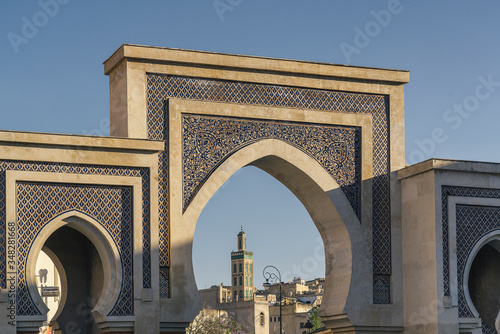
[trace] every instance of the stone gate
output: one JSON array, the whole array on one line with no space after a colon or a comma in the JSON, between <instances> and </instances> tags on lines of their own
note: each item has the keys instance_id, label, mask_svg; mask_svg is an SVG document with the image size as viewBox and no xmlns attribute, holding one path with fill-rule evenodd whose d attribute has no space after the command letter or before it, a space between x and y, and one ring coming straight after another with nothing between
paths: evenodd
<instances>
[{"instance_id":1,"label":"stone gate","mask_svg":"<svg viewBox=\"0 0 500 334\"><path fill-rule=\"evenodd\" d=\"M420 333L456 333L459 327L480 330L479 313L459 311L453 296L462 304L468 294L456 287L463 274L457 267L466 268L463 257L482 248L471 241L460 262L447 263L448 245L457 234L443 235L444 241L422 258L407 235L436 234L436 220L431 216L411 214L426 198L415 204L406 198L421 165L404 168L404 86L409 80L409 72L403 71L347 66L132 45L123 45L103 64L110 81L111 137L92 137L0 131L0 311L2 333L35 333L48 312L35 285L35 261L40 251L46 248L63 277L63 301L57 313L57 324L65 334L77 329L84 333L181 333L201 308L193 271L191 250L197 218L211 197L233 173L250 164L262 169L286 185L305 206L323 239L326 258L326 283L321 312L323 322L336 333ZM435 292L437 303L430 308L432 317L418 317L433 298L419 300L421 290ZM414 267L430 270L424 280L414 280ZM495 225L489 229L487 243L495 240ZM461 188L442 188L443 194L462 192ZM458 208L456 217L474 214ZM438 295L443 284L443 299Z\"/></svg>"}]
</instances>

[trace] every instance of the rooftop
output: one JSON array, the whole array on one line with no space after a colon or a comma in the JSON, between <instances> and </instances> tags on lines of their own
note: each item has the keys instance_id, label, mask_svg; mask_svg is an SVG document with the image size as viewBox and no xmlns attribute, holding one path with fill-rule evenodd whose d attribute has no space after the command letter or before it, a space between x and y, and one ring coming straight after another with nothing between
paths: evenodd
<instances>
[{"instance_id":1,"label":"rooftop","mask_svg":"<svg viewBox=\"0 0 500 334\"><path fill-rule=\"evenodd\" d=\"M137 62L173 63L206 67L250 71L287 73L289 75L307 76L342 79L377 82L385 82L395 84L404 84L409 82L409 71L368 67L334 64L306 61L274 58L232 54L172 48L127 44L123 44L104 63L104 72L108 76L118 64L125 60Z\"/></svg>"}]
</instances>

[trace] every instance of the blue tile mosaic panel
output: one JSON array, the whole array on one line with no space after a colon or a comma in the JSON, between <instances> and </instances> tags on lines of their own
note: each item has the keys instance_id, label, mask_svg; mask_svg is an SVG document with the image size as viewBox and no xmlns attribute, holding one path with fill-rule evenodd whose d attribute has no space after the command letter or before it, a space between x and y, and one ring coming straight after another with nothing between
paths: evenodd
<instances>
[{"instance_id":1,"label":"blue tile mosaic panel","mask_svg":"<svg viewBox=\"0 0 500 334\"><path fill-rule=\"evenodd\" d=\"M169 268L167 267L163 267L161 268L160 269L160 298L164 299L165 298L169 298L170 296L170 291L169 272Z\"/></svg>"},{"instance_id":2,"label":"blue tile mosaic panel","mask_svg":"<svg viewBox=\"0 0 500 334\"><path fill-rule=\"evenodd\" d=\"M450 289L449 254L449 237L448 214L448 197L451 196L474 197L489 198L500 198L500 189L477 188L465 187L449 186L443 185L441 191L442 217L443 251L443 272L444 296L450 296Z\"/></svg>"},{"instance_id":3,"label":"blue tile mosaic panel","mask_svg":"<svg viewBox=\"0 0 500 334\"><path fill-rule=\"evenodd\" d=\"M387 96L301 88L288 86L272 85L167 75L147 74L147 81L148 85L147 94L148 134L150 139L161 140L168 140L167 132L168 122L166 106L168 98L175 98L219 102L320 110L332 112L347 112L368 114L372 115L373 125L373 186L372 199L373 213L372 217L373 235L373 255L374 275L389 277L391 273L391 228L390 203L389 105ZM167 203L160 213L160 234L168 235L168 194L161 196ZM164 266L168 261L168 239L165 244L160 244L160 266ZM168 171L162 171L160 166L160 179L165 178L164 184L168 187Z\"/></svg>"},{"instance_id":4,"label":"blue tile mosaic panel","mask_svg":"<svg viewBox=\"0 0 500 334\"><path fill-rule=\"evenodd\" d=\"M158 187L159 185L158 198L159 202L158 205L159 211L158 215L159 223L159 251L160 267L170 267L170 249L169 245L170 231L170 227L168 223L168 215L169 211L168 200L168 152L164 151L159 153L159 174Z\"/></svg>"},{"instance_id":5,"label":"blue tile mosaic panel","mask_svg":"<svg viewBox=\"0 0 500 334\"><path fill-rule=\"evenodd\" d=\"M359 217L361 205L360 196L361 168L361 129L356 127L348 127L288 122L269 121L249 119L205 116L186 114L182 116L183 160L183 203L185 209L203 183L218 165L237 150L254 142L265 139L280 139L298 148L317 160L332 176L344 192L355 212Z\"/></svg>"},{"instance_id":6,"label":"blue tile mosaic panel","mask_svg":"<svg viewBox=\"0 0 500 334\"><path fill-rule=\"evenodd\" d=\"M379 276L374 276L374 284L373 282L374 287L373 296L374 304L389 304L390 302L390 276L382 275L377 275Z\"/></svg>"},{"instance_id":7,"label":"blue tile mosaic panel","mask_svg":"<svg viewBox=\"0 0 500 334\"><path fill-rule=\"evenodd\" d=\"M125 277L130 276L133 271L132 231L133 227L132 214L132 189L128 187L121 187L32 183L19 182L16 186L16 209L18 232L18 315L33 315L40 314L33 302L26 283L26 262L29 251L34 240L43 227L52 219L62 213L72 210L77 210L88 215L98 221L109 232L119 251ZM133 315L133 279L123 279L120 295L115 306L109 315Z\"/></svg>"},{"instance_id":8,"label":"blue tile mosaic panel","mask_svg":"<svg viewBox=\"0 0 500 334\"><path fill-rule=\"evenodd\" d=\"M6 201L5 176L5 171L9 170L18 171L29 171L55 173L80 174L122 176L141 177L143 190L142 203L143 231L143 284L145 288L151 288L151 266L150 243L150 177L148 168L117 167L113 166L81 165L56 163L33 162L5 161L0 161L0 287L5 288L7 283L6 278L5 257L6 259L5 240L6 225L5 206ZM120 309L116 308L112 311L117 315L124 315L123 306ZM123 274L129 277L133 277L132 272ZM133 296L127 296L126 300L133 301ZM134 307L128 304L127 308Z\"/></svg>"},{"instance_id":9,"label":"blue tile mosaic panel","mask_svg":"<svg viewBox=\"0 0 500 334\"><path fill-rule=\"evenodd\" d=\"M476 206L456 205L456 212L457 238L457 265L459 312L459 317L475 317L467 304L464 293L463 287L466 261L474 246L480 238L489 233L496 230L500 230L500 207L484 207ZM492 331L494 329L483 323L483 330L485 326Z\"/></svg>"},{"instance_id":10,"label":"blue tile mosaic panel","mask_svg":"<svg viewBox=\"0 0 500 334\"><path fill-rule=\"evenodd\" d=\"M464 278L466 261L472 249L479 239L492 231L500 229L500 207L495 207L473 206L456 204L457 262L458 295L459 313L459 317L474 317L466 301L463 289L463 282ZM443 246L443 273L444 295L450 296L449 230L448 217L449 219L448 206L448 197L453 196L491 198L500 198L500 189L477 188L450 186L442 186L441 196L442 206ZM495 334L496 330L483 322L482 332L486 334Z\"/></svg>"}]
</instances>

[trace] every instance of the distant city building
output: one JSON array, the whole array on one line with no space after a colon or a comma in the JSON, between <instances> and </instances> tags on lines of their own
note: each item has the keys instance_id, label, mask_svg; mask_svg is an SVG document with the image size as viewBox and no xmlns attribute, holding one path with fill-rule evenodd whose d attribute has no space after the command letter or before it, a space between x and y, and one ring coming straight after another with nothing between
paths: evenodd
<instances>
[{"instance_id":1,"label":"distant city building","mask_svg":"<svg viewBox=\"0 0 500 334\"><path fill-rule=\"evenodd\" d=\"M231 276L232 286L226 286L222 283L219 285L213 285L212 288L199 290L199 294L204 307L208 307L214 310L223 310L234 315L235 319L241 324L247 327L249 333L262 334L269 334L269 302L266 296L255 296L256 289L253 285L253 252L246 251L246 235L242 230L237 234L238 251L231 252Z\"/></svg>"},{"instance_id":2,"label":"distant city building","mask_svg":"<svg viewBox=\"0 0 500 334\"><path fill-rule=\"evenodd\" d=\"M318 278L308 281L296 276L291 283L282 283L280 296L280 284L266 285L264 290L258 291L253 285L253 252L246 251L246 234L242 230L237 234L238 251L231 252L231 286L215 285L208 289L199 290L199 294L204 306L214 310L225 311L234 315L236 320L247 327L249 333L262 334L272 334L279 333L280 314L279 310L281 302L284 334L301 334L306 330L304 326L308 319L310 312L321 304L323 294L324 278Z\"/></svg>"},{"instance_id":3,"label":"distant city building","mask_svg":"<svg viewBox=\"0 0 500 334\"><path fill-rule=\"evenodd\" d=\"M307 282L299 277L295 277L293 281L289 283L282 283L281 288L282 297L279 298L280 285L276 284L265 286L265 290L264 294L273 295L277 296L275 302L270 302L270 307L269 311L270 319L270 334L279 333L280 307L281 302L281 314L284 333L297 334L302 334L305 330L304 326L308 319L311 311L315 308L321 305L323 294L324 278L317 278Z\"/></svg>"},{"instance_id":4,"label":"distant city building","mask_svg":"<svg viewBox=\"0 0 500 334\"><path fill-rule=\"evenodd\" d=\"M247 251L246 248L246 235L242 228L237 237L238 243L238 251L231 253L232 288L232 296L233 300L252 300L255 289L253 285L253 252Z\"/></svg>"}]
</instances>

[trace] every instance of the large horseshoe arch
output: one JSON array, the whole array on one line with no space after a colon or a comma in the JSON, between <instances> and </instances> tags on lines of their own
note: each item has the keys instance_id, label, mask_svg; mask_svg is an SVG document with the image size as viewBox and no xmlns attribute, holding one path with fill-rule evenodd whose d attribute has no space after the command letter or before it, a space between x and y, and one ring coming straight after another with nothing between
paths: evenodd
<instances>
[{"instance_id":1,"label":"large horseshoe arch","mask_svg":"<svg viewBox=\"0 0 500 334\"><path fill-rule=\"evenodd\" d=\"M105 62L105 71L110 77L111 109L111 135L165 141L165 150L159 154L159 184L158 245L160 285L160 331L179 331L192 320L200 306L192 269L191 246L197 218L209 198L232 173L249 164L262 168L282 182L305 204L323 238L326 253L327 289L322 308L323 318L328 327L352 333L368 329L379 332L400 330L402 326L402 291L400 254L392 251L402 242L399 229L393 230L399 223L399 202L391 197L398 186L393 172L404 167L403 85L408 82L408 72L341 66L180 50L124 45Z\"/></svg>"}]
</instances>

